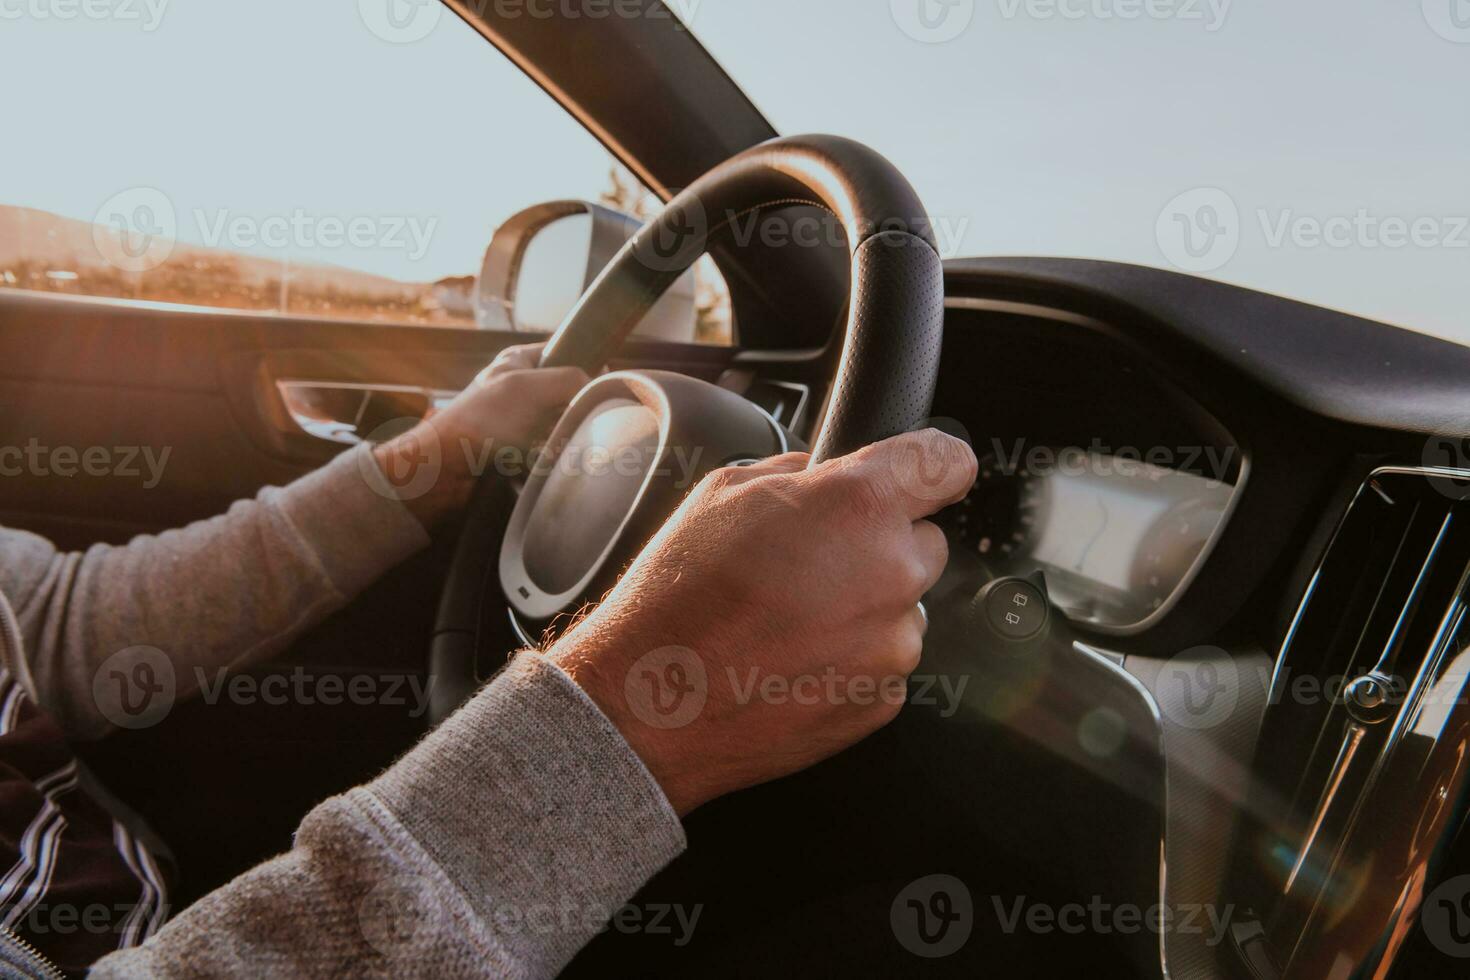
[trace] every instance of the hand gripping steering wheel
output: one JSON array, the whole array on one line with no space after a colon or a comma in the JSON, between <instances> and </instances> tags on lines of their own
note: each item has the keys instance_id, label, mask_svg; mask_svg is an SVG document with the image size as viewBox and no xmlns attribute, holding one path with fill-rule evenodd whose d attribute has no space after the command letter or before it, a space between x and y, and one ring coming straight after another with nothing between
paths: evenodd
<instances>
[{"instance_id":1,"label":"hand gripping steering wheel","mask_svg":"<svg viewBox=\"0 0 1470 980\"><path fill-rule=\"evenodd\" d=\"M669 371L625 371L597 377L575 399L554 429L542 458L517 496L508 482L487 474L475 492L442 598L430 655L431 719L440 722L481 684L479 638L486 597L500 592L525 633L601 594L668 516L699 477L720 466L772 456L788 446L788 435L761 410L731 391ZM943 321L943 272L929 220L912 186L885 158L859 143L830 135L775 139L738 154L696 181L630 240L589 289L544 349L542 366L579 366L595 377L663 293L737 221L763 210L813 204L829 211L844 229L852 263L846 329L827 410L812 453L812 465L919 426L929 415L938 371Z\"/></svg>"}]
</instances>

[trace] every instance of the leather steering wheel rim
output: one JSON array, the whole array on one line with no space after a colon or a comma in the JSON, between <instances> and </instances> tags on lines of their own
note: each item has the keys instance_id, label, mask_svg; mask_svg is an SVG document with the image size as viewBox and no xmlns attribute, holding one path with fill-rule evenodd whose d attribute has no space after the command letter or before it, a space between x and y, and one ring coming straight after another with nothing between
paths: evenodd
<instances>
[{"instance_id":1,"label":"leather steering wheel rim","mask_svg":"<svg viewBox=\"0 0 1470 980\"><path fill-rule=\"evenodd\" d=\"M928 417L937 380L943 327L943 269L926 211L912 186L889 161L861 143L835 136L814 135L775 139L732 157L679 194L617 253L548 343L541 359L542 366L578 366L595 376L667 289L707 251L712 240L740 219L765 209L811 204L830 211L845 231L851 263L851 284L843 342L825 418L812 450L812 465L848 454L863 446L919 427ZM430 653L431 721L444 720L477 686L483 598L490 593L506 518L515 499L505 481L486 477L475 490L441 599Z\"/></svg>"},{"instance_id":2,"label":"leather steering wheel rim","mask_svg":"<svg viewBox=\"0 0 1470 980\"><path fill-rule=\"evenodd\" d=\"M813 450L813 464L845 455L864 445L913 429L928 417L937 378L943 318L943 271L927 213L912 186L888 160L863 144L836 136L812 135L777 139L753 147L715 168L670 201L661 213L631 239L600 275L549 342L542 356L543 366L579 366L591 374L603 366L669 286L708 250L709 242L738 220L764 209L801 204L818 205L834 215L846 232L851 262L851 285L843 347L825 420Z\"/></svg>"}]
</instances>

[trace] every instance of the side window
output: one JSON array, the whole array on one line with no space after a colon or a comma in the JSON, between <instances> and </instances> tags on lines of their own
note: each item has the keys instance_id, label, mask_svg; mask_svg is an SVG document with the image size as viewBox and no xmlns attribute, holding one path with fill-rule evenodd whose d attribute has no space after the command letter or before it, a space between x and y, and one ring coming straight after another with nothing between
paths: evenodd
<instances>
[{"instance_id":1,"label":"side window","mask_svg":"<svg viewBox=\"0 0 1470 980\"><path fill-rule=\"evenodd\" d=\"M393 3L304 4L291 0L257 0L249 4L29 5L7 17L0 43L0 77L21 92L43 78L46 98L18 99L6 110L7 150L0 162L0 288L400 325L543 331L554 325L610 254L607 228L632 230L659 202L576 121L480 36L440 4L402 5L413 18L377 16ZM721 344L733 342L728 293L707 259L669 297L648 331L672 339ZM492 239L503 244L517 218L548 205L584 207L601 218L599 234L579 240L568 228L537 228L494 282ZM95 91L86 72L66 72L67 63L127 64L118 99ZM527 255L529 263L523 314L517 314L517 276Z\"/></svg>"}]
</instances>

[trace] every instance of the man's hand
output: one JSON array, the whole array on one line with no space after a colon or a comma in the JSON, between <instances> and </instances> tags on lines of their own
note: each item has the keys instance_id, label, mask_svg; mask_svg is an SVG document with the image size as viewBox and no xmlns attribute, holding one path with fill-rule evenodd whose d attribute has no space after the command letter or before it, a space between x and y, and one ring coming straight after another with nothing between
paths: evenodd
<instances>
[{"instance_id":1,"label":"man's hand","mask_svg":"<svg viewBox=\"0 0 1470 980\"><path fill-rule=\"evenodd\" d=\"M862 739L895 718L906 696L906 679L918 664L926 623L916 604L939 577L947 560L947 543L939 527L922 518L965 497L976 477L977 461L967 444L934 430L889 439L809 471L806 454L786 454L746 468L718 470L699 485L599 607L548 651L622 731L681 815L718 796L807 768Z\"/></svg>"},{"instance_id":2,"label":"man's hand","mask_svg":"<svg viewBox=\"0 0 1470 980\"><path fill-rule=\"evenodd\" d=\"M523 459L535 439L545 433L589 378L580 368L537 368L544 343L506 348L448 407L431 415L410 431L375 448L375 458L389 486L406 490L399 497L427 528L464 506L478 476L511 449Z\"/></svg>"}]
</instances>

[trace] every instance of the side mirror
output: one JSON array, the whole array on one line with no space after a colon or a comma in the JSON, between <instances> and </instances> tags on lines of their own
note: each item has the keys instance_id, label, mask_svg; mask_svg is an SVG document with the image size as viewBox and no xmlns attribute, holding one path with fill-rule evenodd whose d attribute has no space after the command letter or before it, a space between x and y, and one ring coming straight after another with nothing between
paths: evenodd
<instances>
[{"instance_id":1,"label":"side mirror","mask_svg":"<svg viewBox=\"0 0 1470 980\"><path fill-rule=\"evenodd\" d=\"M641 225L637 219L597 204L581 201L558 201L536 205L511 217L496 231L485 255L475 290L475 315L478 328L545 334L553 333L575 306L581 296ZM635 336L669 341L694 342L696 336L697 316L695 275L692 270L677 281L645 317L635 332Z\"/></svg>"}]
</instances>

